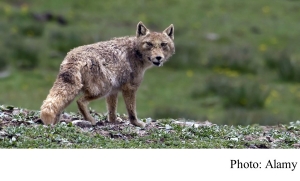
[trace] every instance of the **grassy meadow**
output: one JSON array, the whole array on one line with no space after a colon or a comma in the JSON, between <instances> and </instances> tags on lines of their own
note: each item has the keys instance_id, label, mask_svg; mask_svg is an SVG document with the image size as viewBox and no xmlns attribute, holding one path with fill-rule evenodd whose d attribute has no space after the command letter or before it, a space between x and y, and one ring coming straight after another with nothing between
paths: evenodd
<instances>
[{"instance_id":1,"label":"grassy meadow","mask_svg":"<svg viewBox=\"0 0 300 181\"><path fill-rule=\"evenodd\" d=\"M252 1L230 0L225 1L219 0L203 1L189 0L161 1L157 0L149 1L114 1L50 0L2 0L0 6L0 105L12 105L33 110L38 110L52 85L58 72L60 64L67 52L74 47L110 39L116 37L135 34L136 25L140 20L151 30L162 31L172 23L175 27L175 36L176 54L161 68L154 68L147 71L137 96L137 111L140 118L150 117L155 119L170 118L183 118L187 120L208 121L216 124L239 125L259 124L266 125L286 124L300 119L300 13L300 0L261 0ZM90 108L103 114L106 110L104 99L91 102ZM122 98L120 95L118 110L121 114L126 113ZM74 101L65 111L78 112Z\"/></svg>"}]
</instances>

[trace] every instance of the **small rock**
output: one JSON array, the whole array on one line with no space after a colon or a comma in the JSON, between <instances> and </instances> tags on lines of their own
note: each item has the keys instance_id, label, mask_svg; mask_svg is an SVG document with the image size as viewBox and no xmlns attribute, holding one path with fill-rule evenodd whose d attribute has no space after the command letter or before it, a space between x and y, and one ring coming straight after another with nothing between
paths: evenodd
<instances>
[{"instance_id":1,"label":"small rock","mask_svg":"<svg viewBox=\"0 0 300 181\"><path fill-rule=\"evenodd\" d=\"M150 118L146 118L146 122L147 124L152 122L152 119Z\"/></svg>"},{"instance_id":2,"label":"small rock","mask_svg":"<svg viewBox=\"0 0 300 181\"><path fill-rule=\"evenodd\" d=\"M117 117L116 120L116 122L120 123L124 122L121 117Z\"/></svg>"},{"instance_id":3,"label":"small rock","mask_svg":"<svg viewBox=\"0 0 300 181\"><path fill-rule=\"evenodd\" d=\"M4 131L0 131L0 136L6 136L8 134Z\"/></svg>"},{"instance_id":4,"label":"small rock","mask_svg":"<svg viewBox=\"0 0 300 181\"><path fill-rule=\"evenodd\" d=\"M292 145L296 148L300 148L300 143L297 143Z\"/></svg>"},{"instance_id":5,"label":"small rock","mask_svg":"<svg viewBox=\"0 0 300 181\"><path fill-rule=\"evenodd\" d=\"M70 119L71 117L71 115L67 113L63 113L62 116L61 120L62 119Z\"/></svg>"},{"instance_id":6,"label":"small rock","mask_svg":"<svg viewBox=\"0 0 300 181\"><path fill-rule=\"evenodd\" d=\"M106 136L110 135L110 132L109 131L101 130L100 129L99 134L100 134L104 136Z\"/></svg>"},{"instance_id":7,"label":"small rock","mask_svg":"<svg viewBox=\"0 0 300 181\"><path fill-rule=\"evenodd\" d=\"M14 109L12 113L14 115L19 115L21 111L17 109Z\"/></svg>"},{"instance_id":8,"label":"small rock","mask_svg":"<svg viewBox=\"0 0 300 181\"><path fill-rule=\"evenodd\" d=\"M205 36L205 38L211 41L214 41L219 39L220 37L218 34L214 33L207 33Z\"/></svg>"},{"instance_id":9,"label":"small rock","mask_svg":"<svg viewBox=\"0 0 300 181\"><path fill-rule=\"evenodd\" d=\"M275 141L274 140L272 137L268 136L266 136L267 141L271 142Z\"/></svg>"},{"instance_id":10,"label":"small rock","mask_svg":"<svg viewBox=\"0 0 300 181\"><path fill-rule=\"evenodd\" d=\"M169 130L173 128L168 124L166 124L165 127L166 130Z\"/></svg>"},{"instance_id":11,"label":"small rock","mask_svg":"<svg viewBox=\"0 0 300 181\"><path fill-rule=\"evenodd\" d=\"M185 125L188 126L193 126L194 124L194 122L185 122Z\"/></svg>"},{"instance_id":12,"label":"small rock","mask_svg":"<svg viewBox=\"0 0 300 181\"><path fill-rule=\"evenodd\" d=\"M61 125L66 125L66 122L60 122Z\"/></svg>"},{"instance_id":13,"label":"small rock","mask_svg":"<svg viewBox=\"0 0 300 181\"><path fill-rule=\"evenodd\" d=\"M196 128L197 128L201 125L199 124L194 124L193 126Z\"/></svg>"},{"instance_id":14,"label":"small rock","mask_svg":"<svg viewBox=\"0 0 300 181\"><path fill-rule=\"evenodd\" d=\"M252 141L254 139L253 136L249 135L245 135L247 136L244 136L244 139L248 141Z\"/></svg>"},{"instance_id":15,"label":"small rock","mask_svg":"<svg viewBox=\"0 0 300 181\"><path fill-rule=\"evenodd\" d=\"M92 126L91 122L83 120L75 120L71 122L73 123L71 124L78 126L82 128L84 128L89 127L87 128L91 127L92 127Z\"/></svg>"},{"instance_id":16,"label":"small rock","mask_svg":"<svg viewBox=\"0 0 300 181\"><path fill-rule=\"evenodd\" d=\"M257 147L253 144L251 144L250 143L249 148L253 149L257 149Z\"/></svg>"},{"instance_id":17,"label":"small rock","mask_svg":"<svg viewBox=\"0 0 300 181\"><path fill-rule=\"evenodd\" d=\"M238 138L230 138L230 140L234 141L238 141Z\"/></svg>"},{"instance_id":18,"label":"small rock","mask_svg":"<svg viewBox=\"0 0 300 181\"><path fill-rule=\"evenodd\" d=\"M32 124L36 123L32 120L28 120L27 122L31 124Z\"/></svg>"},{"instance_id":19,"label":"small rock","mask_svg":"<svg viewBox=\"0 0 300 181\"><path fill-rule=\"evenodd\" d=\"M110 137L113 138L122 138L124 136L120 133L110 133Z\"/></svg>"}]
</instances>

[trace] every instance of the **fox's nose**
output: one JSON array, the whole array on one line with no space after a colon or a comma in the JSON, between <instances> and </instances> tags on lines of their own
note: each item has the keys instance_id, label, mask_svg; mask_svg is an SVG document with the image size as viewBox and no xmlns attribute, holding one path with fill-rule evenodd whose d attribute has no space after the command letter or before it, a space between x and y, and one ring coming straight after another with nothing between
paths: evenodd
<instances>
[{"instance_id":1,"label":"fox's nose","mask_svg":"<svg viewBox=\"0 0 300 181\"><path fill-rule=\"evenodd\" d=\"M157 60L159 61L163 58L161 56L157 56L156 59Z\"/></svg>"}]
</instances>

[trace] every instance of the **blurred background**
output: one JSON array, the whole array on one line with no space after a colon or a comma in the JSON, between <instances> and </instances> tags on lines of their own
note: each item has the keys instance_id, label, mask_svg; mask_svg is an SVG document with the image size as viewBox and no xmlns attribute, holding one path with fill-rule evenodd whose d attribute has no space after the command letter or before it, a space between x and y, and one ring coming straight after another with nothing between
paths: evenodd
<instances>
[{"instance_id":1,"label":"blurred background","mask_svg":"<svg viewBox=\"0 0 300 181\"><path fill-rule=\"evenodd\" d=\"M155 118L182 118L200 121L208 120L216 124L243 125L255 123L273 125L299 120L300 114L300 0L260 0L252 1L230 0L166 0L114 1L74 0L0 0L0 104L11 105L30 109L38 110L53 84L59 69L60 64L68 51L77 46L110 39L114 37L130 35L135 35L136 25L141 20L150 30L161 31L172 23L175 27L175 34L176 54L161 68L154 68L147 71L145 78L138 92L137 103L137 111L140 118L150 117ZM91 103L90 107L100 113L106 113L105 100L96 100ZM123 100L120 95L118 110L121 114L126 113ZM75 101L65 111L77 112Z\"/></svg>"}]
</instances>

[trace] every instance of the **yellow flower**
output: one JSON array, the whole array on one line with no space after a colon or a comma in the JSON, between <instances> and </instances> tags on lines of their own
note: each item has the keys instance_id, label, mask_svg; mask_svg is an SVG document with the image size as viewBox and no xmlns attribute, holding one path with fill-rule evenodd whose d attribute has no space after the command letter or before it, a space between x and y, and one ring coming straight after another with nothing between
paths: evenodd
<instances>
[{"instance_id":1,"label":"yellow flower","mask_svg":"<svg viewBox=\"0 0 300 181\"><path fill-rule=\"evenodd\" d=\"M270 13L270 7L269 6L265 6L262 8L262 12L266 14Z\"/></svg>"},{"instance_id":2,"label":"yellow flower","mask_svg":"<svg viewBox=\"0 0 300 181\"><path fill-rule=\"evenodd\" d=\"M270 104L272 100L271 96L270 95L266 98L265 103L266 106L270 105Z\"/></svg>"},{"instance_id":3,"label":"yellow flower","mask_svg":"<svg viewBox=\"0 0 300 181\"><path fill-rule=\"evenodd\" d=\"M296 93L297 92L297 88L295 87L290 87L289 89L291 93Z\"/></svg>"},{"instance_id":4,"label":"yellow flower","mask_svg":"<svg viewBox=\"0 0 300 181\"><path fill-rule=\"evenodd\" d=\"M278 42L277 38L273 37L275 38L271 38L271 43L274 44L278 44Z\"/></svg>"},{"instance_id":5,"label":"yellow flower","mask_svg":"<svg viewBox=\"0 0 300 181\"><path fill-rule=\"evenodd\" d=\"M154 102L153 101L149 101L148 104L150 107L153 106L154 106Z\"/></svg>"},{"instance_id":6,"label":"yellow flower","mask_svg":"<svg viewBox=\"0 0 300 181\"><path fill-rule=\"evenodd\" d=\"M221 74L223 74L230 77L235 77L239 76L239 72L234 70L232 70L228 68L223 68L215 67L213 70L218 73Z\"/></svg>"},{"instance_id":7,"label":"yellow flower","mask_svg":"<svg viewBox=\"0 0 300 181\"><path fill-rule=\"evenodd\" d=\"M4 9L5 14L9 14L7 15L11 14L11 7L9 5L6 5L5 4Z\"/></svg>"},{"instance_id":8,"label":"yellow flower","mask_svg":"<svg viewBox=\"0 0 300 181\"><path fill-rule=\"evenodd\" d=\"M28 85L27 84L23 84L22 86L22 90L27 90L28 89Z\"/></svg>"},{"instance_id":9,"label":"yellow flower","mask_svg":"<svg viewBox=\"0 0 300 181\"><path fill-rule=\"evenodd\" d=\"M28 12L28 5L26 4L22 4L21 9L21 13L23 14L27 14Z\"/></svg>"},{"instance_id":10,"label":"yellow flower","mask_svg":"<svg viewBox=\"0 0 300 181\"><path fill-rule=\"evenodd\" d=\"M11 30L12 33L15 34L19 31L18 30L16 27L12 27Z\"/></svg>"},{"instance_id":11,"label":"yellow flower","mask_svg":"<svg viewBox=\"0 0 300 181\"><path fill-rule=\"evenodd\" d=\"M186 73L187 77L193 77L194 73L192 70L188 70Z\"/></svg>"},{"instance_id":12,"label":"yellow flower","mask_svg":"<svg viewBox=\"0 0 300 181\"><path fill-rule=\"evenodd\" d=\"M267 45L265 44L261 44L259 45L259 49L261 52L265 52L267 49Z\"/></svg>"},{"instance_id":13,"label":"yellow flower","mask_svg":"<svg viewBox=\"0 0 300 181\"><path fill-rule=\"evenodd\" d=\"M269 95L266 99L265 101L265 105L267 106L272 102L273 98L276 98L280 96L278 92L279 91L273 90L272 90Z\"/></svg>"},{"instance_id":14,"label":"yellow flower","mask_svg":"<svg viewBox=\"0 0 300 181\"><path fill-rule=\"evenodd\" d=\"M273 98L274 96L274 98L279 97L279 93L275 90L272 90L270 94Z\"/></svg>"}]
</instances>

